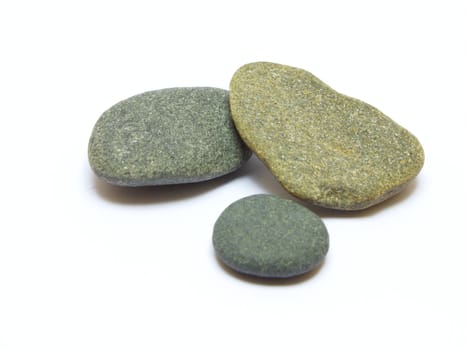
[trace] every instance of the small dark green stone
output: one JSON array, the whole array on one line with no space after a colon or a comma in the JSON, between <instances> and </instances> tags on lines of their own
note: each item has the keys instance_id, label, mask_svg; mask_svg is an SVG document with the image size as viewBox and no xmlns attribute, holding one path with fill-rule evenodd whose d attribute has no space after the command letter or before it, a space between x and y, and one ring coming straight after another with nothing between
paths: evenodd
<instances>
[{"instance_id":1,"label":"small dark green stone","mask_svg":"<svg viewBox=\"0 0 467 350\"><path fill-rule=\"evenodd\" d=\"M291 200L287 200L271 195L262 194L251 196L238 200L226 208L215 223L213 237L213 244L218 257L229 267L239 272L262 277L283 278L302 274L312 270L322 263L329 247L329 239L327 229L319 217L308 209Z\"/></svg>"},{"instance_id":2,"label":"small dark green stone","mask_svg":"<svg viewBox=\"0 0 467 350\"><path fill-rule=\"evenodd\" d=\"M176 88L153 91L134 96L118 103L105 112L96 123L90 139L88 152L90 165L95 173L106 181L114 185L131 186L159 185L197 182L211 179L238 170L250 156L251 152L240 139L232 122L229 105L229 92L221 89L204 87L197 88Z\"/></svg>"}]
</instances>

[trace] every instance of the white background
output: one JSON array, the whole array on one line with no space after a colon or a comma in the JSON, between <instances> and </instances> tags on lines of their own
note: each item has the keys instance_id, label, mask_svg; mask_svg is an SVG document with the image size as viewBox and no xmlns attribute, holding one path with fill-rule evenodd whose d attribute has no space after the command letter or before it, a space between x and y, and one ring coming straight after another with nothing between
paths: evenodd
<instances>
[{"instance_id":1,"label":"white background","mask_svg":"<svg viewBox=\"0 0 467 350\"><path fill-rule=\"evenodd\" d=\"M0 10L1 217L0 222L0 349L345 349L467 349L467 234L466 225L467 11L465 1L264 1L43 1L1 1ZM213 223L224 208L237 199L254 193L271 193L290 198L256 158L236 174L202 184L142 189L115 189L94 178L87 161L87 144L93 125L102 112L120 100L148 90L180 86L210 86L228 89L230 78L240 65L259 60L281 63L306 69L340 92L369 102L415 134L424 146L427 161L417 180L402 195L358 214L316 209L329 229L331 243L328 257L319 272L283 283L263 282L226 271L216 260L211 243Z\"/></svg>"}]
</instances>

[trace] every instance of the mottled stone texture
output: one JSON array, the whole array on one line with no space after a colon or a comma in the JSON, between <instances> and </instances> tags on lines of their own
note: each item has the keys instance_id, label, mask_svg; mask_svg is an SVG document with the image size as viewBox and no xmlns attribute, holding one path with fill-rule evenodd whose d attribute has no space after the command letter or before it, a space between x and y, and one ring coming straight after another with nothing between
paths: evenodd
<instances>
[{"instance_id":1,"label":"mottled stone texture","mask_svg":"<svg viewBox=\"0 0 467 350\"><path fill-rule=\"evenodd\" d=\"M112 184L127 186L161 185L205 181L235 171L250 157L251 153L239 137L232 122L229 107L229 94L224 89L206 88L176 88L147 92L119 102L104 113L96 123L89 142L89 159L91 167L97 175Z\"/></svg>"},{"instance_id":2,"label":"mottled stone texture","mask_svg":"<svg viewBox=\"0 0 467 350\"><path fill-rule=\"evenodd\" d=\"M246 64L234 74L230 86L230 101L232 116L238 131L245 142L268 167L285 189L296 196L320 206L348 210L363 209L378 203L401 191L420 171L424 162L424 152L418 140L409 132L375 108L359 100L340 94L305 70L267 62Z\"/></svg>"},{"instance_id":3,"label":"mottled stone texture","mask_svg":"<svg viewBox=\"0 0 467 350\"><path fill-rule=\"evenodd\" d=\"M233 269L242 273L263 277L284 278L305 273L315 268L321 264L329 248L329 239L327 230L320 218L309 210L293 201L284 199L271 195L255 195L238 200L225 209L215 223L213 237L214 248L218 256L225 264Z\"/></svg>"}]
</instances>

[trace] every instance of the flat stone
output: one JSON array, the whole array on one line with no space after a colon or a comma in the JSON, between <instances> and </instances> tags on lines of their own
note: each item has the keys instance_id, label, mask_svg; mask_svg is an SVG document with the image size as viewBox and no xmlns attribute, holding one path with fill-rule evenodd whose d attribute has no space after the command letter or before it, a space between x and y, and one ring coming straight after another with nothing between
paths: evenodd
<instances>
[{"instance_id":1,"label":"flat stone","mask_svg":"<svg viewBox=\"0 0 467 350\"><path fill-rule=\"evenodd\" d=\"M246 64L234 74L230 86L230 100L232 116L241 137L259 158L264 162L284 188L292 194L319 206L347 210L363 209L376 204L400 192L420 171L424 162L424 153L421 145L415 136L375 108L359 100L340 94L305 70L267 62Z\"/></svg>"},{"instance_id":2,"label":"flat stone","mask_svg":"<svg viewBox=\"0 0 467 350\"><path fill-rule=\"evenodd\" d=\"M213 243L216 252L221 261L231 268L239 272L262 277L283 278L303 274L316 268L322 263L329 247L329 239L327 230L321 219L308 209L293 201L283 199L273 195L260 194L247 197L234 202L223 211L214 226Z\"/></svg>"},{"instance_id":3,"label":"flat stone","mask_svg":"<svg viewBox=\"0 0 467 350\"><path fill-rule=\"evenodd\" d=\"M162 185L197 182L211 179L236 171L252 154L239 137L232 122L229 106L229 92L221 89L204 87L197 88L173 88L148 92L134 96L118 103L103 113L95 125L90 139L88 152L90 165L97 176L114 185L131 186Z\"/></svg>"}]
</instances>

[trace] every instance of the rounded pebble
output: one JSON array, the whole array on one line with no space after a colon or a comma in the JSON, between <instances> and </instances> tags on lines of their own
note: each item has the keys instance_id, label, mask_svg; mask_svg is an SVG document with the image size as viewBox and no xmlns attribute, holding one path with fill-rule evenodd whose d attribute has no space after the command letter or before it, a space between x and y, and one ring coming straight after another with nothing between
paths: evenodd
<instances>
[{"instance_id":1,"label":"rounded pebble","mask_svg":"<svg viewBox=\"0 0 467 350\"><path fill-rule=\"evenodd\" d=\"M124 186L135 186L158 185L198 182L214 178L233 172L242 166L250 156L251 152L239 137L231 118L229 103L229 92L221 89L204 87L193 88L175 88L152 91L137 95L118 103L105 112L96 123L90 139L88 152L90 165L95 173L109 183Z\"/></svg>"},{"instance_id":2,"label":"rounded pebble","mask_svg":"<svg viewBox=\"0 0 467 350\"><path fill-rule=\"evenodd\" d=\"M241 273L262 277L281 278L290 277L303 274L316 268L322 263L329 247L329 239L327 230L321 219L308 209L293 201L284 199L273 195L259 194L240 199L226 208L215 223L213 235L213 245L218 256L227 266Z\"/></svg>"}]
</instances>

